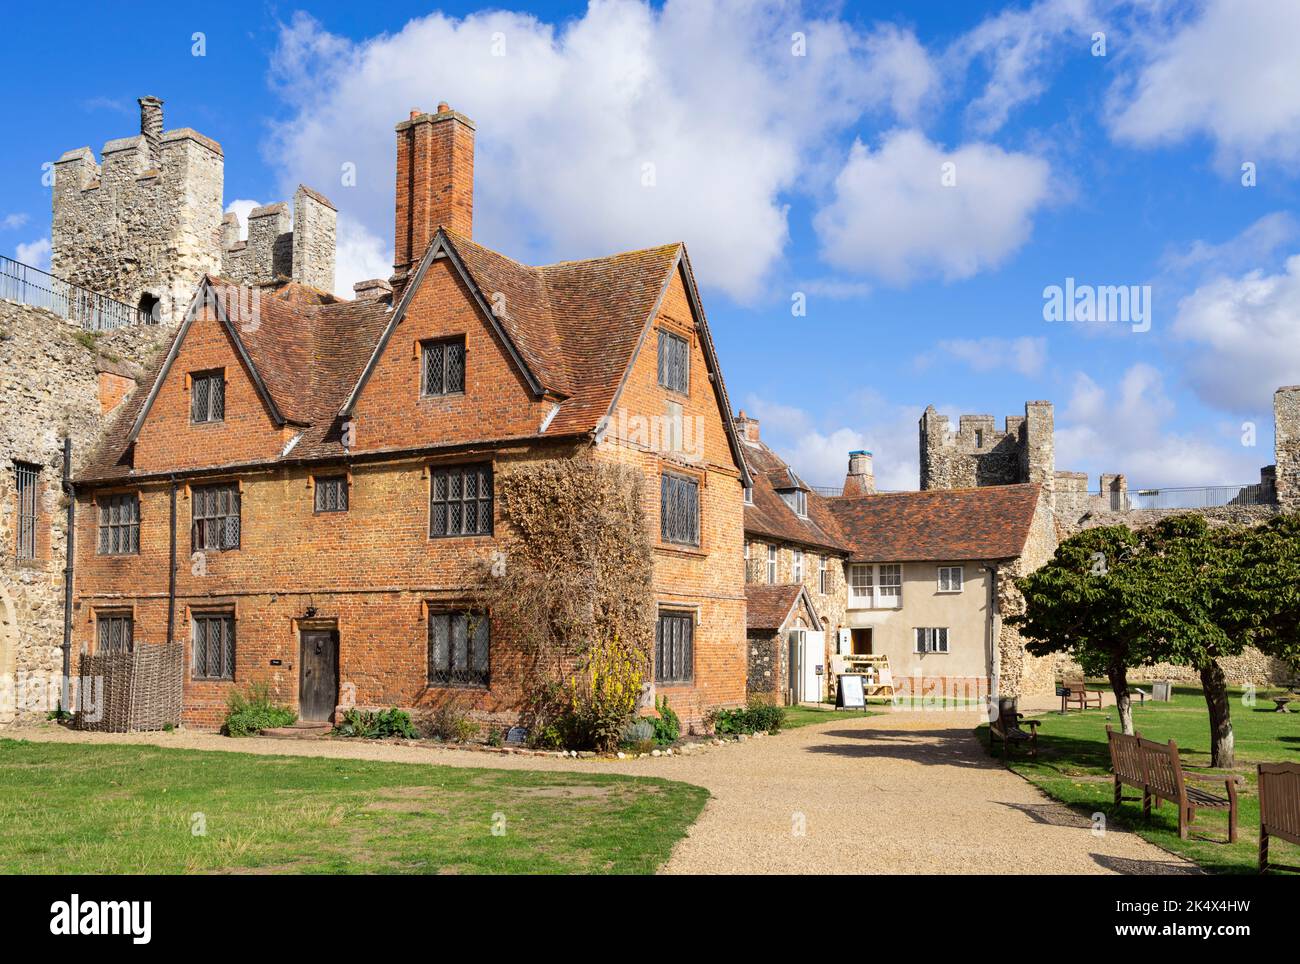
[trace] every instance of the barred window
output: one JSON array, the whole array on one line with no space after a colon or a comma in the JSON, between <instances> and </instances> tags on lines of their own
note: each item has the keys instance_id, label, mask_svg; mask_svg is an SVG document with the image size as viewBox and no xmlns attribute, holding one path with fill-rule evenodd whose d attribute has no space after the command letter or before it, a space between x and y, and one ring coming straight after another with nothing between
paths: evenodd
<instances>
[{"instance_id":1,"label":"barred window","mask_svg":"<svg viewBox=\"0 0 1300 964\"><path fill-rule=\"evenodd\" d=\"M663 541L689 545L699 545L699 515L698 482L693 479L664 473L661 478L661 536Z\"/></svg>"},{"instance_id":2,"label":"barred window","mask_svg":"<svg viewBox=\"0 0 1300 964\"><path fill-rule=\"evenodd\" d=\"M235 621L232 613L198 615L193 617L192 654L192 679L234 680L235 642Z\"/></svg>"},{"instance_id":3,"label":"barred window","mask_svg":"<svg viewBox=\"0 0 1300 964\"><path fill-rule=\"evenodd\" d=\"M426 342L422 344L422 395L435 396L465 392L465 339L460 338Z\"/></svg>"},{"instance_id":4,"label":"barred window","mask_svg":"<svg viewBox=\"0 0 1300 964\"><path fill-rule=\"evenodd\" d=\"M684 338L661 329L658 340L658 381L659 385L684 394L689 392L689 344Z\"/></svg>"},{"instance_id":5,"label":"barred window","mask_svg":"<svg viewBox=\"0 0 1300 964\"><path fill-rule=\"evenodd\" d=\"M239 549L241 540L240 494L237 486L233 483L192 488L192 551Z\"/></svg>"},{"instance_id":6,"label":"barred window","mask_svg":"<svg viewBox=\"0 0 1300 964\"><path fill-rule=\"evenodd\" d=\"M446 537L468 535L490 535L493 531L493 474L491 464L480 464L431 469L430 537Z\"/></svg>"},{"instance_id":7,"label":"barred window","mask_svg":"<svg viewBox=\"0 0 1300 964\"><path fill-rule=\"evenodd\" d=\"M315 512L347 512L349 507L349 499L348 482L346 476L332 476L330 477L315 477L314 482L315 495L314 500Z\"/></svg>"},{"instance_id":8,"label":"barred window","mask_svg":"<svg viewBox=\"0 0 1300 964\"><path fill-rule=\"evenodd\" d=\"M133 616L128 613L103 613L97 615L96 653L100 654L119 653L130 653L133 649Z\"/></svg>"},{"instance_id":9,"label":"barred window","mask_svg":"<svg viewBox=\"0 0 1300 964\"><path fill-rule=\"evenodd\" d=\"M927 628L917 627L915 631L915 652L919 654L928 653L948 653L948 631L947 627Z\"/></svg>"},{"instance_id":10,"label":"barred window","mask_svg":"<svg viewBox=\"0 0 1300 964\"><path fill-rule=\"evenodd\" d=\"M428 628L428 681L430 685L445 686L488 687L489 683L490 620L487 613L459 612L430 612Z\"/></svg>"},{"instance_id":11,"label":"barred window","mask_svg":"<svg viewBox=\"0 0 1300 964\"><path fill-rule=\"evenodd\" d=\"M30 560L36 558L38 519L38 498L41 467L30 463L15 462L17 509L16 557L20 560Z\"/></svg>"},{"instance_id":12,"label":"barred window","mask_svg":"<svg viewBox=\"0 0 1300 964\"><path fill-rule=\"evenodd\" d=\"M102 554L133 554L139 552L139 499L136 493L119 493L100 497L98 504L99 512L97 553Z\"/></svg>"},{"instance_id":13,"label":"barred window","mask_svg":"<svg viewBox=\"0 0 1300 964\"><path fill-rule=\"evenodd\" d=\"M191 420L195 423L218 422L224 420L224 370L211 371L191 374Z\"/></svg>"},{"instance_id":14,"label":"barred window","mask_svg":"<svg viewBox=\"0 0 1300 964\"><path fill-rule=\"evenodd\" d=\"M655 648L655 682L679 682L690 681L693 677L693 632L694 622L692 614L683 612L660 611L656 625Z\"/></svg>"}]
</instances>

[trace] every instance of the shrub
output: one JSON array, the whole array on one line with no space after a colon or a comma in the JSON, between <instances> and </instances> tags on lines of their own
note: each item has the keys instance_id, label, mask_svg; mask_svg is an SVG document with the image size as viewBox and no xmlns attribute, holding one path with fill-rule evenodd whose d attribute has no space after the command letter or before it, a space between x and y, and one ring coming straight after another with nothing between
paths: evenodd
<instances>
[{"instance_id":1,"label":"shrub","mask_svg":"<svg viewBox=\"0 0 1300 964\"><path fill-rule=\"evenodd\" d=\"M622 739L625 744L638 744L652 742L655 736L655 726L649 719L639 718L629 722L624 730Z\"/></svg>"},{"instance_id":2,"label":"shrub","mask_svg":"<svg viewBox=\"0 0 1300 964\"><path fill-rule=\"evenodd\" d=\"M254 735L262 730L291 725L297 720L296 714L286 706L275 704L271 699L269 685L264 682L254 682L249 684L246 692L232 691L228 699L228 712L221 731L229 736L238 737Z\"/></svg>"},{"instance_id":3,"label":"shrub","mask_svg":"<svg viewBox=\"0 0 1300 964\"><path fill-rule=\"evenodd\" d=\"M784 724L785 712L783 707L769 704L764 702L755 701L743 708L726 709L718 708L710 712L706 718L706 723L719 735L752 734L758 732L778 732Z\"/></svg>"},{"instance_id":4,"label":"shrub","mask_svg":"<svg viewBox=\"0 0 1300 964\"><path fill-rule=\"evenodd\" d=\"M421 737L449 742L467 742L475 737L481 729L480 724L472 719L458 701L453 699L445 701L429 711L417 715L416 726Z\"/></svg>"},{"instance_id":5,"label":"shrub","mask_svg":"<svg viewBox=\"0 0 1300 964\"><path fill-rule=\"evenodd\" d=\"M502 747L504 740L502 730L498 728L493 727L489 731L485 740L485 744L490 747Z\"/></svg>"},{"instance_id":6,"label":"shrub","mask_svg":"<svg viewBox=\"0 0 1300 964\"><path fill-rule=\"evenodd\" d=\"M656 703L657 717L652 720L654 731L654 742L659 745L666 745L674 743L680 738L681 732L680 719L670 706L666 697L662 697Z\"/></svg>"},{"instance_id":7,"label":"shrub","mask_svg":"<svg viewBox=\"0 0 1300 964\"><path fill-rule=\"evenodd\" d=\"M335 732L342 736L375 739L395 738L412 739L417 738L418 734L413 724L409 713L395 708L376 712L353 708L346 711L342 722L335 728Z\"/></svg>"},{"instance_id":8,"label":"shrub","mask_svg":"<svg viewBox=\"0 0 1300 964\"><path fill-rule=\"evenodd\" d=\"M634 715L643 677L641 653L615 636L592 647L587 654L585 678L571 678L565 690L566 705L556 721L567 747L608 752L617 747L625 728Z\"/></svg>"}]
</instances>

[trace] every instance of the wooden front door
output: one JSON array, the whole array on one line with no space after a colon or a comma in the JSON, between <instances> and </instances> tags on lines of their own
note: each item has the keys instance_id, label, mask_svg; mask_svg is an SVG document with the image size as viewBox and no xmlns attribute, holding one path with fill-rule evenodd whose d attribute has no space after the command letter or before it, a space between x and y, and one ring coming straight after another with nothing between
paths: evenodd
<instances>
[{"instance_id":1,"label":"wooden front door","mask_svg":"<svg viewBox=\"0 0 1300 964\"><path fill-rule=\"evenodd\" d=\"M302 630L301 635L299 710L300 719L306 721L328 721L337 704L338 688L338 633L334 630Z\"/></svg>"}]
</instances>

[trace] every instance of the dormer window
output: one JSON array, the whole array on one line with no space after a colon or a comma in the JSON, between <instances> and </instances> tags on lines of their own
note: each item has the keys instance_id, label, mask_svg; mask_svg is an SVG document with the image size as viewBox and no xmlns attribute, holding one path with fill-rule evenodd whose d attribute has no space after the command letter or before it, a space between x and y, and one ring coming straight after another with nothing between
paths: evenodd
<instances>
[{"instance_id":1,"label":"dormer window","mask_svg":"<svg viewBox=\"0 0 1300 964\"><path fill-rule=\"evenodd\" d=\"M421 394L426 397L464 393L465 387L465 338L459 337L422 343L422 381Z\"/></svg>"},{"instance_id":2,"label":"dormer window","mask_svg":"<svg viewBox=\"0 0 1300 964\"><path fill-rule=\"evenodd\" d=\"M744 504L749 505L753 505L753 487L748 485L744 487Z\"/></svg>"},{"instance_id":3,"label":"dormer window","mask_svg":"<svg viewBox=\"0 0 1300 964\"><path fill-rule=\"evenodd\" d=\"M224 370L205 371L191 374L191 421L195 424L224 421Z\"/></svg>"},{"instance_id":4,"label":"dormer window","mask_svg":"<svg viewBox=\"0 0 1300 964\"><path fill-rule=\"evenodd\" d=\"M807 491L796 488L784 490L780 493L783 499L796 514L801 518L807 518Z\"/></svg>"}]
</instances>

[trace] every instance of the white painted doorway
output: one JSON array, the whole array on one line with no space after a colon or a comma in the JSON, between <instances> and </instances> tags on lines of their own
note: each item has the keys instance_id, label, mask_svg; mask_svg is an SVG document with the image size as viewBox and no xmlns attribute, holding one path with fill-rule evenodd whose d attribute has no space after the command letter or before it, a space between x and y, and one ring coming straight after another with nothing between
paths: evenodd
<instances>
[{"instance_id":1,"label":"white painted doorway","mask_svg":"<svg viewBox=\"0 0 1300 964\"><path fill-rule=\"evenodd\" d=\"M825 658L825 632L798 629L790 631L788 643L789 678L788 683L788 702L795 704L802 702L822 702L825 697L826 668L824 664Z\"/></svg>"}]
</instances>

